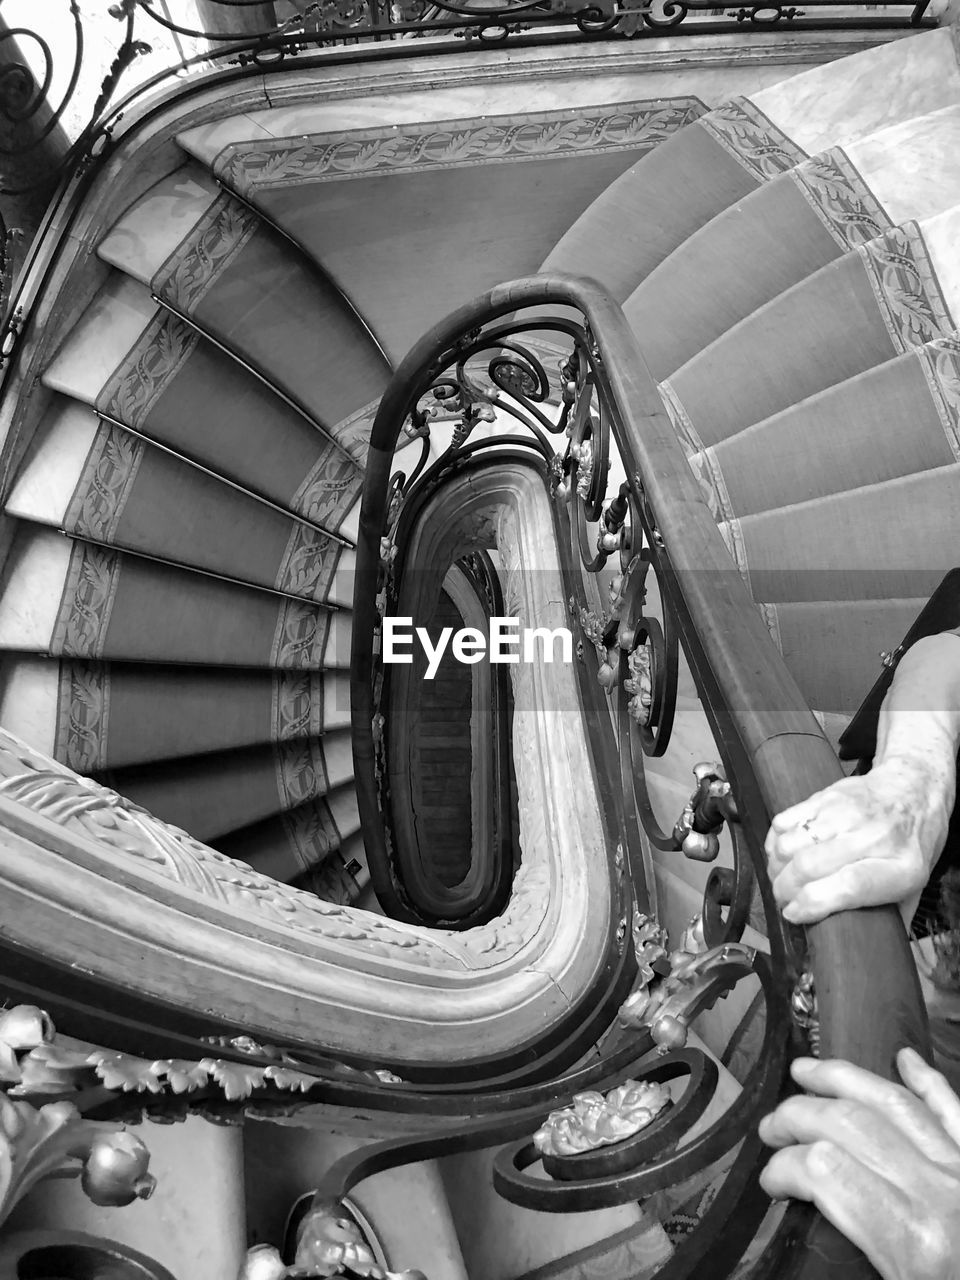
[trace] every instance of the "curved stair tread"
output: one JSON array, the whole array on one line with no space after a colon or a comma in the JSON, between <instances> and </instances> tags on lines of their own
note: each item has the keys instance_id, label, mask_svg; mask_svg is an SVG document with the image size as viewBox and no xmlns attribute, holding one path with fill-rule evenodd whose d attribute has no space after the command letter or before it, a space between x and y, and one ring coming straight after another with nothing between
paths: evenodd
<instances>
[{"instance_id":1,"label":"curved stair tread","mask_svg":"<svg viewBox=\"0 0 960 1280\"><path fill-rule=\"evenodd\" d=\"M168 247L165 237L151 235L150 223L164 211L177 177L160 182L160 194L144 196L145 204L128 209L113 235L108 235L97 249L103 260L135 272L137 279L162 303L244 363L327 431L383 391L391 371L388 362L339 290L312 263L228 192L220 192L164 260L158 260L160 251Z\"/></svg>"},{"instance_id":2,"label":"curved stair tread","mask_svg":"<svg viewBox=\"0 0 960 1280\"><path fill-rule=\"evenodd\" d=\"M759 179L717 140L703 118L690 124L655 149L604 190L566 232L543 261L541 271L567 271L597 279L618 302L628 298L640 282L702 226L757 188Z\"/></svg>"},{"instance_id":3,"label":"curved stair tread","mask_svg":"<svg viewBox=\"0 0 960 1280\"><path fill-rule=\"evenodd\" d=\"M111 273L104 285L62 342L55 357L43 368L42 381L46 387L96 407L103 390L147 335L154 333L163 314L157 303L140 283L119 273ZM167 374L173 353L168 347L160 347L166 358L158 371L152 371L151 390L156 390L157 372Z\"/></svg>"},{"instance_id":4,"label":"curved stair tread","mask_svg":"<svg viewBox=\"0 0 960 1280\"><path fill-rule=\"evenodd\" d=\"M620 302L629 297L644 278L701 227L765 183L816 153L847 144L891 125L955 104L960 98L960 69L949 29L926 32L806 70L766 89L721 105L647 156L597 197L544 261L542 270L567 270L597 278Z\"/></svg>"},{"instance_id":5,"label":"curved stair tread","mask_svg":"<svg viewBox=\"0 0 960 1280\"><path fill-rule=\"evenodd\" d=\"M214 176L207 168L186 157L181 167L162 178L137 199L99 239L97 250L98 257L149 288L154 277L207 215L223 193Z\"/></svg>"},{"instance_id":6,"label":"curved stair tread","mask_svg":"<svg viewBox=\"0 0 960 1280\"><path fill-rule=\"evenodd\" d=\"M65 411L50 413L36 434L4 507L8 514L54 527L91 541L153 556L188 568L197 568L255 586L265 587L309 600L349 607L352 603L354 553L329 536L160 449L105 421L73 402ZM340 584L334 575L343 569Z\"/></svg>"},{"instance_id":7,"label":"curved stair tread","mask_svg":"<svg viewBox=\"0 0 960 1280\"><path fill-rule=\"evenodd\" d=\"M318 95L305 101L248 110L179 132L176 141L185 151L223 180L230 176L230 161L234 148L244 144L274 144L279 139L331 134L354 135L368 129L409 125L445 126L452 121L481 121L493 116L524 116L528 114L634 101L637 96L637 78L633 71L612 72L599 77L578 75L541 77L522 72L518 76L449 85L433 82L428 90L405 88L407 69L375 95L327 98ZM243 196L255 195L254 186L240 191Z\"/></svg>"},{"instance_id":8,"label":"curved stair tread","mask_svg":"<svg viewBox=\"0 0 960 1280\"><path fill-rule=\"evenodd\" d=\"M450 93L441 88L423 119L384 120L375 99L364 110L380 122L365 129L346 131L323 102L264 113L269 141L241 115L234 131L226 121L215 127L216 153L205 127L183 132L180 143L211 166L217 178L298 244L340 288L394 362L449 309L505 279L532 273L590 200L628 166L704 109L696 98L655 94L637 103L636 81L619 75L596 103L607 80L581 80L566 97L553 82L503 88L486 83ZM424 262L441 263L442 288L423 288ZM441 119L435 113L444 100L455 114ZM518 164L528 180L518 180Z\"/></svg>"},{"instance_id":9,"label":"curved stair tread","mask_svg":"<svg viewBox=\"0 0 960 1280\"><path fill-rule=\"evenodd\" d=\"M753 515L720 526L742 571L748 576L755 599L770 603L835 600L890 599L923 593L930 595L945 573L956 564L960 535L960 462L937 469ZM814 705L823 707L831 705L817 700Z\"/></svg>"},{"instance_id":10,"label":"curved stair tread","mask_svg":"<svg viewBox=\"0 0 960 1280\"><path fill-rule=\"evenodd\" d=\"M774 125L789 133L795 143L811 154L847 144L893 124L960 102L960 64L951 27L945 26L884 44L810 69L751 95L755 105Z\"/></svg>"},{"instance_id":11,"label":"curved stair tread","mask_svg":"<svg viewBox=\"0 0 960 1280\"><path fill-rule=\"evenodd\" d=\"M895 228L830 263L737 323L661 384L661 392L675 423L694 450L709 446L804 399L927 342L954 336L960 317L960 206L935 218Z\"/></svg>"},{"instance_id":12,"label":"curved stair tread","mask_svg":"<svg viewBox=\"0 0 960 1280\"><path fill-rule=\"evenodd\" d=\"M237 830L312 801L352 781L352 754L349 734L337 732L326 737L257 748L181 758L177 760L101 773L101 781L156 816L208 843Z\"/></svg>"},{"instance_id":13,"label":"curved stair tread","mask_svg":"<svg viewBox=\"0 0 960 1280\"><path fill-rule=\"evenodd\" d=\"M6 566L3 587L4 609L0 615L0 648L83 658L289 668L344 666L348 664L350 620L349 614L84 541L74 541L40 526L21 524Z\"/></svg>"},{"instance_id":14,"label":"curved stair tread","mask_svg":"<svg viewBox=\"0 0 960 1280\"><path fill-rule=\"evenodd\" d=\"M258 871L282 882L290 883L317 867L332 853L340 850L345 839L359 830L359 817L355 793L350 785L332 790L323 797L217 838L215 847L228 856L250 864Z\"/></svg>"},{"instance_id":15,"label":"curved stair tread","mask_svg":"<svg viewBox=\"0 0 960 1280\"><path fill-rule=\"evenodd\" d=\"M235 668L89 662L12 654L4 664L0 703L0 722L27 742L80 774L315 736L349 727L349 677L345 671L272 672Z\"/></svg>"},{"instance_id":16,"label":"curved stair tread","mask_svg":"<svg viewBox=\"0 0 960 1280\"><path fill-rule=\"evenodd\" d=\"M176 317L155 305L141 285L119 273L112 275L44 371L43 384L82 403L239 486L334 532L359 495L363 480L360 466L339 442L324 435L266 385ZM362 412L336 427L361 448L368 418ZM270 448L264 448L263 435L268 423Z\"/></svg>"},{"instance_id":17,"label":"curved stair tread","mask_svg":"<svg viewBox=\"0 0 960 1280\"><path fill-rule=\"evenodd\" d=\"M655 377L662 380L753 311L835 259L902 222L933 217L960 203L960 107L959 103L890 127L841 148L834 148L808 159L769 181L704 225L643 280L624 304L625 313L642 341L645 359Z\"/></svg>"},{"instance_id":18,"label":"curved stair tread","mask_svg":"<svg viewBox=\"0 0 960 1280\"><path fill-rule=\"evenodd\" d=\"M340 848L331 852L320 862L298 875L290 882L293 887L309 892L325 901L344 906L361 905L361 899L365 898L370 882L369 872L364 863L356 859L354 846L359 836L349 836ZM367 910L365 904L360 908Z\"/></svg>"},{"instance_id":19,"label":"curved stair tread","mask_svg":"<svg viewBox=\"0 0 960 1280\"><path fill-rule=\"evenodd\" d=\"M960 385L960 341L947 339L928 343L814 395L723 440L690 459L695 472L707 483L718 510L729 520L934 469L960 461L960 413L954 406L956 385Z\"/></svg>"},{"instance_id":20,"label":"curved stair tread","mask_svg":"<svg viewBox=\"0 0 960 1280\"><path fill-rule=\"evenodd\" d=\"M763 612L771 622L781 653L810 706L820 709L821 714L852 716L881 672L881 654L895 650L928 600L927 595L918 597L848 600L816 600L763 605ZM823 661L824 652L830 653L830 662Z\"/></svg>"}]
</instances>

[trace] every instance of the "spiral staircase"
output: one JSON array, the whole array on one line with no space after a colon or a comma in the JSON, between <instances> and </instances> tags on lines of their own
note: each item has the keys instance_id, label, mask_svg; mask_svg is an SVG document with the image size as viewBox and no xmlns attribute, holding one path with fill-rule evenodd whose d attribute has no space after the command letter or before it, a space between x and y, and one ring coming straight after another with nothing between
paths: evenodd
<instances>
[{"instance_id":1,"label":"spiral staircase","mask_svg":"<svg viewBox=\"0 0 960 1280\"><path fill-rule=\"evenodd\" d=\"M362 489L375 410L406 350L454 307L512 277L562 272L594 279L623 308L726 547L804 699L833 741L955 556L960 539L960 85L957 27L944 27L888 42L722 103L685 95L647 100L637 78L482 80L427 91L393 84L377 95L313 99L309 79L192 117L192 103L172 136L148 135L143 167L107 225L80 224L73 234L75 260L86 257L81 288L51 298L33 335L35 358L13 414L4 505L8 549L0 592L0 725L59 770L90 777L205 846L337 908L379 913L361 829L351 737L350 660ZM468 1207L486 1156L452 1157L443 1182L470 1276L646 1274L669 1260L680 1219L705 1186L660 1209L667 1233L631 1205L549 1233L539 1215L483 1204L505 1233L540 1241L503 1259L473 1240ZM645 770L655 818L668 831L691 796L694 764L719 754L693 675L682 661L670 750ZM719 1097L735 1097L758 1032L751 988L705 1012L695 1024L698 1045L723 1067ZM658 917L675 947L702 904L708 866L645 844ZM379 917L381 970L390 978L392 928L420 960L415 929ZM346 1021L336 1053L368 1066L363 1015ZM472 931L433 930L447 957L468 954ZM336 917L345 945L371 928L348 910ZM412 1064L414 1050L390 1032L384 1061ZM502 1054L529 1033L519 1022L496 1043ZM596 978L596 957L583 963L578 997ZM765 947L757 915L745 938ZM726 836L719 863L734 866Z\"/></svg>"}]
</instances>

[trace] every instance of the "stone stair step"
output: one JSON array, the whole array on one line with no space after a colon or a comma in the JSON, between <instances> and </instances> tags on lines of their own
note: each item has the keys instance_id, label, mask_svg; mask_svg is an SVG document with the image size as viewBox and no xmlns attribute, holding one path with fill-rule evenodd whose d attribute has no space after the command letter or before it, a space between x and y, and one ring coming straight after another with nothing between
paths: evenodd
<instances>
[{"instance_id":1,"label":"stone stair step","mask_svg":"<svg viewBox=\"0 0 960 1280\"><path fill-rule=\"evenodd\" d=\"M152 556L181 566L208 571L249 585L269 588L319 603L327 601L348 608L352 603L354 554L331 537L158 448L145 443L122 428L101 421L76 401L60 402L44 422L15 481L5 507L8 514L53 527L90 541ZM347 589L338 588L335 574L339 565L346 570Z\"/></svg>"},{"instance_id":2,"label":"stone stair step","mask_svg":"<svg viewBox=\"0 0 960 1280\"><path fill-rule=\"evenodd\" d=\"M335 788L352 782L352 755L348 733L336 733L327 737L245 750L182 758L171 762L107 772L102 778L106 783L153 814L208 842L321 797Z\"/></svg>"},{"instance_id":3,"label":"stone stair step","mask_svg":"<svg viewBox=\"0 0 960 1280\"><path fill-rule=\"evenodd\" d=\"M241 668L109 663L13 655L4 663L0 705L0 723L38 749L82 773L315 736L349 726L349 677L346 671L272 672Z\"/></svg>"},{"instance_id":4,"label":"stone stair step","mask_svg":"<svg viewBox=\"0 0 960 1280\"><path fill-rule=\"evenodd\" d=\"M5 567L3 583L4 608L0 615L0 649L97 659L290 668L348 665L350 614L83 541L75 541L41 526L21 524Z\"/></svg>"}]
</instances>

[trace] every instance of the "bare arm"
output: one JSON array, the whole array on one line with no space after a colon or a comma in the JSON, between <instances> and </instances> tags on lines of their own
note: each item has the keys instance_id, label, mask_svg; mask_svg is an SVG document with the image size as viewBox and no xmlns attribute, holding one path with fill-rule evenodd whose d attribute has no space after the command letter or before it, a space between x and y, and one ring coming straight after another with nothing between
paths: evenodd
<instances>
[{"instance_id":1,"label":"bare arm","mask_svg":"<svg viewBox=\"0 0 960 1280\"><path fill-rule=\"evenodd\" d=\"M918 640L902 658L880 713L876 756L870 774L843 779L775 817L766 841L774 892L786 918L798 923L812 923L840 909L897 902L908 920L944 842L955 796L957 751L960 744L960 633L950 632Z\"/></svg>"}]
</instances>

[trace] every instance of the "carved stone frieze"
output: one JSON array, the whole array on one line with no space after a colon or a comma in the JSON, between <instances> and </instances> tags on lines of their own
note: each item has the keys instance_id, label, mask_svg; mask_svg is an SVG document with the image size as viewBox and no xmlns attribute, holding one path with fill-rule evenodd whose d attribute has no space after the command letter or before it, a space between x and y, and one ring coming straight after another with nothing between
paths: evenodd
<instances>
[{"instance_id":1,"label":"carved stone frieze","mask_svg":"<svg viewBox=\"0 0 960 1280\"><path fill-rule=\"evenodd\" d=\"M267 877L203 844L87 778L81 778L39 754L8 733L0 729L0 798L11 800L108 849L114 858L174 881L221 904L266 916L295 933L315 934L352 943L360 953L401 956L430 967L462 969L460 949L451 947L444 935L432 937L421 931L331 904Z\"/></svg>"}]
</instances>

